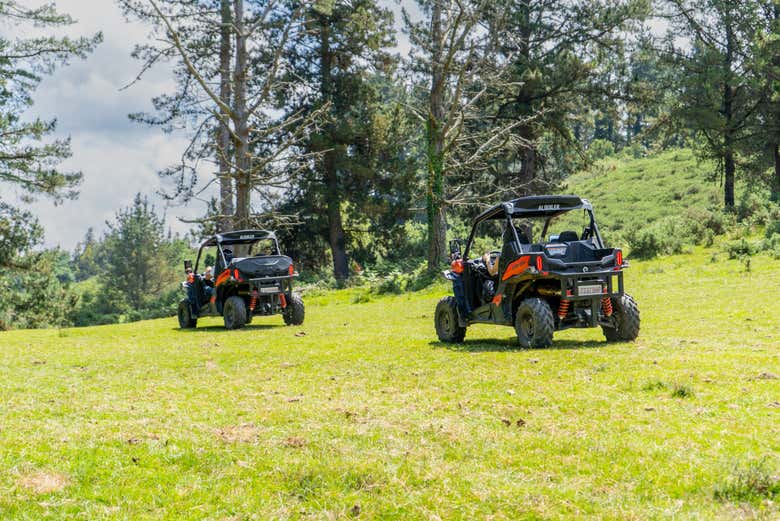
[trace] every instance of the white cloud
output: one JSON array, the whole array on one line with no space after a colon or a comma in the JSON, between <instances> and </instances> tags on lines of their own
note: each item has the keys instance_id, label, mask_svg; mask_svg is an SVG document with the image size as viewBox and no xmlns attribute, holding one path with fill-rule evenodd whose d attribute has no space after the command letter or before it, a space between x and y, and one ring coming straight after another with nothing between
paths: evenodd
<instances>
[{"instance_id":1,"label":"white cloud","mask_svg":"<svg viewBox=\"0 0 780 521\"><path fill-rule=\"evenodd\" d=\"M125 90L120 90L136 77L140 64L130 56L135 44L146 39L148 30L143 24L127 22L115 2L109 1L58 0L58 9L73 16L79 22L65 31L72 36L93 34L103 30L104 42L84 60L77 60L44 79L34 97L35 103L26 116L58 120L57 137L71 136L73 156L62 164L62 170L83 172L84 176L79 199L56 206L49 200L42 199L28 206L38 217L45 230L45 246L60 246L69 250L82 238L88 227L93 226L99 234L119 208L129 205L137 192L148 195L160 211L166 211L168 224L177 232L186 232L188 227L177 220L179 216L191 218L202 212L204 207L195 204L189 208L165 208L165 203L156 193L164 187L157 174L159 170L177 162L187 142L185 132L171 135L129 120L128 113L151 110L151 98L174 88L170 67L161 66L149 71L140 82Z\"/></svg>"},{"instance_id":2,"label":"white cloud","mask_svg":"<svg viewBox=\"0 0 780 521\"><path fill-rule=\"evenodd\" d=\"M79 21L63 32L71 36L88 35L103 31L104 42L84 60L77 60L44 79L34 97L36 103L28 112L27 117L58 118L56 137L72 137L73 157L62 163L63 170L84 172L79 199L57 206L44 198L29 206L45 228L45 246L60 246L70 251L91 225L99 235L118 209L129 205L137 192L148 195L161 211L166 203L155 194L164 186L156 172L177 162L186 144L186 133L167 135L157 129L129 121L127 114L151 110L151 98L175 87L169 66L159 66L147 72L142 80L128 89L120 90L137 76L140 64L130 56L134 46L148 38L148 28L143 24L127 21L114 0L57 0L57 8ZM414 16L420 12L412 0L379 0L394 11L398 33L397 51L406 56L409 50L408 38L401 33L400 5L404 5ZM194 202L189 208L165 208L168 223L174 231L185 233L189 227L179 221L178 217L192 218L204 212L205 206ZM30 6L40 5L44 0L22 0ZM26 28L27 33L32 34L34 29Z\"/></svg>"}]
</instances>

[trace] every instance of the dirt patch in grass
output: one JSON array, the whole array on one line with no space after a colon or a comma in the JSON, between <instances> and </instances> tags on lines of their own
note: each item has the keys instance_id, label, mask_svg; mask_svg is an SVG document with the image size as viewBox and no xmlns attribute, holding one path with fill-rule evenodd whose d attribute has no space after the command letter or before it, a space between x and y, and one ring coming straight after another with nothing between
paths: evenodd
<instances>
[{"instance_id":1,"label":"dirt patch in grass","mask_svg":"<svg viewBox=\"0 0 780 521\"><path fill-rule=\"evenodd\" d=\"M227 443L252 443L256 442L259 435L259 430L252 422L234 426L229 426L222 428L217 431L217 436L223 441Z\"/></svg>"},{"instance_id":2,"label":"dirt patch in grass","mask_svg":"<svg viewBox=\"0 0 780 521\"><path fill-rule=\"evenodd\" d=\"M19 486L36 494L45 494L62 491L69 483L68 478L62 474L54 472L45 472L41 471L21 476L18 481Z\"/></svg>"},{"instance_id":3,"label":"dirt patch in grass","mask_svg":"<svg viewBox=\"0 0 780 521\"><path fill-rule=\"evenodd\" d=\"M307 443L306 440L300 437L289 437L283 441L283 445L287 447L294 448L300 448L306 446Z\"/></svg>"}]
</instances>

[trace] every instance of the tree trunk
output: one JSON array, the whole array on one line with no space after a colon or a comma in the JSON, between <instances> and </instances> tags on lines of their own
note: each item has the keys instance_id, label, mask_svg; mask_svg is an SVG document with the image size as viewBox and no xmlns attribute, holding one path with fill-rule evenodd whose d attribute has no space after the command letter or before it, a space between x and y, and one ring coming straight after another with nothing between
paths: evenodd
<instances>
[{"instance_id":1,"label":"tree trunk","mask_svg":"<svg viewBox=\"0 0 780 521\"><path fill-rule=\"evenodd\" d=\"M231 139L229 126L229 114L223 111L217 133L217 149L219 171L220 191L218 231L223 232L232 230L232 221L235 210L232 177L231 178L230 143ZM220 98L226 105L230 105L231 89L231 70L230 66L231 52L232 21L230 0L221 0L220 85Z\"/></svg>"},{"instance_id":2,"label":"tree trunk","mask_svg":"<svg viewBox=\"0 0 780 521\"><path fill-rule=\"evenodd\" d=\"M533 193L532 182L536 178L537 162L536 135L530 124L520 126L519 133L520 137L526 142L521 157L520 183L522 191L526 194ZM532 32L530 6L529 1L525 0L518 3L517 9L519 22L518 36L519 40L519 55L525 67L530 61L530 43ZM518 117L522 118L533 117L533 93L524 86L521 86L517 97Z\"/></svg>"},{"instance_id":3,"label":"tree trunk","mask_svg":"<svg viewBox=\"0 0 780 521\"><path fill-rule=\"evenodd\" d=\"M426 206L428 222L428 271L438 271L447 258L446 241L445 198L444 181L445 175L445 138L443 128L445 115L444 100L443 41L442 28L442 11L441 0L434 0L431 17L431 36L433 45L431 57L431 84L428 120L426 127L428 166L428 178L426 198Z\"/></svg>"},{"instance_id":4,"label":"tree trunk","mask_svg":"<svg viewBox=\"0 0 780 521\"><path fill-rule=\"evenodd\" d=\"M250 159L248 119L246 95L247 83L247 53L243 11L243 0L234 0L235 56L235 66L233 82L234 92L234 127L236 135L235 141L236 191L236 207L234 224L237 229L244 229L250 227L251 203L251 163Z\"/></svg>"},{"instance_id":5,"label":"tree trunk","mask_svg":"<svg viewBox=\"0 0 780 521\"><path fill-rule=\"evenodd\" d=\"M724 204L727 209L733 209L735 205L734 189L735 175L734 146L733 123L733 101L734 91L731 84L734 44L734 35L730 20L727 20L726 33L727 39L725 63L725 76L723 96L723 113L725 120L723 140L724 150Z\"/></svg>"},{"instance_id":6,"label":"tree trunk","mask_svg":"<svg viewBox=\"0 0 780 521\"><path fill-rule=\"evenodd\" d=\"M323 162L325 189L329 235L329 242L333 259L334 277L341 282L349 276L347 257L345 249L345 239L341 211L341 189L338 177L337 164L337 145L332 124L328 123L328 141L329 149L325 154ZM329 20L324 16L320 16L320 43L321 91L324 102L332 102L332 70L334 57L330 47L330 33Z\"/></svg>"},{"instance_id":7,"label":"tree trunk","mask_svg":"<svg viewBox=\"0 0 780 521\"><path fill-rule=\"evenodd\" d=\"M532 183L536 176L537 153L534 142L533 130L528 127L524 127L520 129L520 136L529 142L522 151L521 162L520 177L519 181L521 185L521 191L525 194L529 194L533 192Z\"/></svg>"},{"instance_id":8,"label":"tree trunk","mask_svg":"<svg viewBox=\"0 0 780 521\"><path fill-rule=\"evenodd\" d=\"M771 197L772 201L776 202L780 202L780 144L775 143L773 146L774 166L774 174L772 184L772 190Z\"/></svg>"},{"instance_id":9,"label":"tree trunk","mask_svg":"<svg viewBox=\"0 0 780 521\"><path fill-rule=\"evenodd\" d=\"M780 202L780 143L777 142L780 122L778 119L779 113L775 111L774 129L772 133L774 137L772 145L774 164L774 173L771 185L771 200L777 203ZM780 3L775 3L773 9L773 18L774 22L773 26L777 28L780 21ZM773 60L773 65L776 71L780 71L780 55L775 54ZM771 81L776 84L778 78L774 77Z\"/></svg>"},{"instance_id":10,"label":"tree trunk","mask_svg":"<svg viewBox=\"0 0 780 521\"><path fill-rule=\"evenodd\" d=\"M733 209L735 205L734 191L735 173L735 163L733 151L727 148L724 159L724 204L727 209Z\"/></svg>"},{"instance_id":11,"label":"tree trunk","mask_svg":"<svg viewBox=\"0 0 780 521\"><path fill-rule=\"evenodd\" d=\"M347 278L349 274L347 259L345 248L345 237L342 220L341 211L341 201L338 178L335 162L335 151L328 151L324 159L326 187L327 211L329 234L329 241L331 248L333 260L334 275L337 280L341 281Z\"/></svg>"}]
</instances>

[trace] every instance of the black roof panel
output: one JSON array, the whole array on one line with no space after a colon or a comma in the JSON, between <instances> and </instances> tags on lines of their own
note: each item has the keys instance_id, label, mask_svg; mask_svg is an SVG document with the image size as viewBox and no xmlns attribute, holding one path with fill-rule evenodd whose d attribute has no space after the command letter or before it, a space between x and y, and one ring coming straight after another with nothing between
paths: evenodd
<instances>
[{"instance_id":1,"label":"black roof panel","mask_svg":"<svg viewBox=\"0 0 780 521\"><path fill-rule=\"evenodd\" d=\"M201 244L201 248L218 245L249 244L260 240L269 239L277 239L273 231L255 229L253 230L242 230L224 233L215 235L209 238Z\"/></svg>"},{"instance_id":2,"label":"black roof panel","mask_svg":"<svg viewBox=\"0 0 780 521\"><path fill-rule=\"evenodd\" d=\"M592 209L588 201L572 195L538 195L518 198L495 206L485 211L475 219L475 223L483 220L504 218L509 213L513 217L551 217L569 211L579 209Z\"/></svg>"}]
</instances>

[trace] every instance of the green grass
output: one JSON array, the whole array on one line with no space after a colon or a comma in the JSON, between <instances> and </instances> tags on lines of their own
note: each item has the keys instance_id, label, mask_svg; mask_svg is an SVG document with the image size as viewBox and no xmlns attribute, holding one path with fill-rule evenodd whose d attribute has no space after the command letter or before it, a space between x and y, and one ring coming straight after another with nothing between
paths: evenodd
<instances>
[{"instance_id":1,"label":"green grass","mask_svg":"<svg viewBox=\"0 0 780 521\"><path fill-rule=\"evenodd\" d=\"M774 298L780 281L780 262L755 256L748 274L740 262L697 249L695 253L633 265L625 283L642 308L642 331L636 344L605 344L599 330L574 330L558 334L552 349L518 350L511 328L472 326L463 345L439 345L432 326L433 309L446 287L354 304L360 289L308 296L306 324L300 327L284 328L280 317L259 320L243 331L225 332L217 319L203 320L196 331L179 331L172 319L82 329L0 332L0 519L561 519L778 519L777 479L780 474L780 299Z\"/></svg>"},{"instance_id":2,"label":"green grass","mask_svg":"<svg viewBox=\"0 0 780 521\"><path fill-rule=\"evenodd\" d=\"M670 215L684 215L691 209L719 208L722 204L722 189L720 185L708 179L714 170L712 164L699 162L690 149L676 149L655 154L642 159L628 159L608 158L599 162L589 170L570 177L562 191L588 198L594 205L599 224L603 231L619 231L629 228L641 227Z\"/></svg>"}]
</instances>

